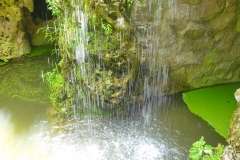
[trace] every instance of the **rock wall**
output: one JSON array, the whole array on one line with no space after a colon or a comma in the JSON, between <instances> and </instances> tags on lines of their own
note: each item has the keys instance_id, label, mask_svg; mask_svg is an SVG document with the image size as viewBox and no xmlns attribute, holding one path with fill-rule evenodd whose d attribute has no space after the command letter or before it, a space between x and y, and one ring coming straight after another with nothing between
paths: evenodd
<instances>
[{"instance_id":1,"label":"rock wall","mask_svg":"<svg viewBox=\"0 0 240 160\"><path fill-rule=\"evenodd\" d=\"M240 124L240 89L236 89L238 90L234 93L235 98L237 102L237 108L233 115L229 125L228 133L228 137L227 141L228 141L230 145L226 146L223 155L223 160L232 160L234 159L239 160L240 158L240 142L239 144L240 138L240 130L239 132Z\"/></svg>"},{"instance_id":2,"label":"rock wall","mask_svg":"<svg viewBox=\"0 0 240 160\"><path fill-rule=\"evenodd\" d=\"M236 82L240 80L240 53L240 2L236 0L163 0L162 1L156 0L146 1L148 0L136 0L134 2L131 15L137 39L142 51L146 56L146 65L149 72L149 76L156 79L159 71L165 71L165 82L167 78L168 83L159 82L161 84L169 84L161 90L168 92L177 92L190 90L222 83Z\"/></svg>"},{"instance_id":3,"label":"rock wall","mask_svg":"<svg viewBox=\"0 0 240 160\"><path fill-rule=\"evenodd\" d=\"M30 53L31 49L29 41L25 33L25 25L23 8L28 9L31 13L33 10L33 1L31 0L0 0L0 60L8 61L10 59L19 57L26 54Z\"/></svg>"}]
</instances>

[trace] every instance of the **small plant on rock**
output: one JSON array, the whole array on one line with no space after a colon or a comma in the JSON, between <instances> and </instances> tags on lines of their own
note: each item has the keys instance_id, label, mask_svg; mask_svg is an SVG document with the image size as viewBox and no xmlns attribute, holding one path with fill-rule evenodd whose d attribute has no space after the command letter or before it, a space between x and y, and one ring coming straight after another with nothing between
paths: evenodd
<instances>
[{"instance_id":1,"label":"small plant on rock","mask_svg":"<svg viewBox=\"0 0 240 160\"><path fill-rule=\"evenodd\" d=\"M112 32L112 26L110 24L106 23L102 23L101 27L104 31L105 34L111 34Z\"/></svg>"},{"instance_id":2,"label":"small plant on rock","mask_svg":"<svg viewBox=\"0 0 240 160\"><path fill-rule=\"evenodd\" d=\"M193 142L192 148L188 151L190 151L189 157L194 160L219 160L221 159L224 148L224 146L220 144L219 143L217 147L210 146L212 145L207 145L204 140L204 137L201 137L200 140L194 143Z\"/></svg>"},{"instance_id":3,"label":"small plant on rock","mask_svg":"<svg viewBox=\"0 0 240 160\"><path fill-rule=\"evenodd\" d=\"M51 72L47 72L44 76L45 79L51 91L50 98L51 101L55 109L60 112L61 108L58 107L62 105L58 104L61 103L58 99L60 93L62 88L63 88L64 81L62 76L58 68L58 66L56 66L56 68Z\"/></svg>"}]
</instances>

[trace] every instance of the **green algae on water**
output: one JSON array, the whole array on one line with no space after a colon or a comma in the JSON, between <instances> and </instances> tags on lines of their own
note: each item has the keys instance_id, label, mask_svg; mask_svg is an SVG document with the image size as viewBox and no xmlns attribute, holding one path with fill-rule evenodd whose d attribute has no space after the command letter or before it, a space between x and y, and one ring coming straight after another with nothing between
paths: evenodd
<instances>
[{"instance_id":1,"label":"green algae on water","mask_svg":"<svg viewBox=\"0 0 240 160\"><path fill-rule=\"evenodd\" d=\"M47 52L50 52L54 50L55 48L55 46L51 45L48 45L44 46L33 46L32 49L31 54L27 55L27 57L32 57L41 55Z\"/></svg>"},{"instance_id":2,"label":"green algae on water","mask_svg":"<svg viewBox=\"0 0 240 160\"><path fill-rule=\"evenodd\" d=\"M3 65L5 65L7 63L3 61L0 61L0 66Z\"/></svg>"},{"instance_id":3,"label":"green algae on water","mask_svg":"<svg viewBox=\"0 0 240 160\"><path fill-rule=\"evenodd\" d=\"M229 137L228 136L228 129L229 123L233 113L236 109L237 102L236 101L234 97L234 93L236 89L240 88L240 83L234 83L230 84L227 84L216 86L201 89L184 93L183 94L183 98L184 102L188 105L189 110L193 113L197 115L208 122L211 126L213 126L218 133L225 138Z\"/></svg>"}]
</instances>

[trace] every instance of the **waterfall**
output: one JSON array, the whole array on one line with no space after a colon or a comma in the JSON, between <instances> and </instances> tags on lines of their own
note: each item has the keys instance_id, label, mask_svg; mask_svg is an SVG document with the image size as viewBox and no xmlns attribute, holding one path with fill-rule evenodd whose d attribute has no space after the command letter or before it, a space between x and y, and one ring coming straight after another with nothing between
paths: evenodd
<instances>
[{"instance_id":1,"label":"waterfall","mask_svg":"<svg viewBox=\"0 0 240 160\"><path fill-rule=\"evenodd\" d=\"M79 22L81 25L81 27L80 32L78 36L79 40L79 44L77 46L75 51L76 59L79 65L80 64L81 64L82 61L83 63L87 55L87 50L85 49L85 45L87 45L87 34L86 36L87 30L87 19L83 12L84 11L82 11L80 6L78 6L76 10L78 24Z\"/></svg>"},{"instance_id":2,"label":"waterfall","mask_svg":"<svg viewBox=\"0 0 240 160\"><path fill-rule=\"evenodd\" d=\"M172 55L177 57L180 52L173 52L179 48L175 46L175 40L170 32L172 28L168 25L176 19L178 0L126 0L129 9L125 12L122 7L126 6L125 1L107 0L48 0L55 4L62 13L54 22L56 25L54 29L59 35L57 40L60 52L61 62L54 68L54 72L48 72L47 78L44 73L48 65L55 67L50 59L37 57L29 59L29 63L22 65L22 61L1 68L0 78L1 84L0 90L3 96L0 96L0 159L9 159L40 160L44 159L55 160L79 159L102 160L126 160L130 159L137 160L146 160L161 159L165 160L180 159L189 159L189 149L193 142L202 136L214 143L227 141L219 136L208 123L191 113L183 101L181 94L167 95L172 89L171 83L172 71L169 67L169 59L175 64L174 58L168 58ZM47 94L38 91L45 91L41 82L49 82L53 93L55 97L51 96L55 104L60 106L57 111L61 112L62 116L47 104L39 105ZM26 96L21 99L15 96L7 97L19 89L27 95L42 93L31 97L33 103L25 102ZM92 17L87 14L99 10L99 19L94 24L90 22ZM85 6L82 2L92 2L90 6ZM34 65L37 69L36 73L33 67L23 67ZM22 78L18 73L24 73ZM134 3L129 8L130 2ZM30 86L26 90L25 85ZM132 14L131 18L126 16ZM165 22L165 16L168 18Z\"/></svg>"},{"instance_id":3,"label":"waterfall","mask_svg":"<svg viewBox=\"0 0 240 160\"><path fill-rule=\"evenodd\" d=\"M134 24L134 18L128 21L124 15L118 10L110 5L105 5L112 2L99 1L95 3L93 8L102 12L116 13L114 19L107 14L102 14L102 19L97 22L98 27L91 23L93 17L89 16L87 12L92 12L90 8L86 8L82 2L78 1L71 2L64 12L63 28L62 32L64 39L61 40L63 45L69 46L65 51L63 59L65 60L64 64L72 64L63 73L66 78L64 90L61 94L62 100L64 101L63 110L69 114L73 113L75 117L82 112L88 112L92 113L100 110L111 111L110 115L120 114L119 107L132 110L132 106L137 106L137 111L142 110L142 107L149 107L155 100L160 103L164 103L160 97L167 93L166 88L168 85L168 64L165 63L165 56L171 53L164 53L158 52L163 48L165 44L158 36L159 26L162 26L161 31L165 29L163 17L165 7L174 8L177 2L176 0L162 1L156 1L152 0L146 2L147 8L147 13L140 13L147 18L154 20L151 22L145 21L140 24ZM137 3L142 3L139 1L133 2L133 10L137 10L134 7L138 7ZM175 10L173 9L172 17L175 15ZM113 5L120 5L118 3ZM154 8L154 14L152 11Z\"/></svg>"}]
</instances>

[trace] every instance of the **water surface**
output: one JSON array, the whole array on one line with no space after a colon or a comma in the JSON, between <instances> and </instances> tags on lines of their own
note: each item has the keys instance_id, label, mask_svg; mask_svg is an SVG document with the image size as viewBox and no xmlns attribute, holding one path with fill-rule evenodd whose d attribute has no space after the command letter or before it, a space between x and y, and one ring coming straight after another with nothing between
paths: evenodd
<instances>
[{"instance_id":1,"label":"water surface","mask_svg":"<svg viewBox=\"0 0 240 160\"><path fill-rule=\"evenodd\" d=\"M84 117L77 119L67 120L62 123L57 123L50 118L46 113L50 106L49 101L43 100L41 103L36 101L29 101L29 99L22 100L21 97L12 97L7 94L1 94L0 99L0 159L9 160L60 160L79 159L84 160L88 159L99 160L111 160L115 159L122 160L126 160L130 159L137 160L167 160L180 159L178 160L188 159L188 152L193 142L199 140L203 135L207 143L216 146L219 142L225 144L225 139L215 132L213 128L200 118L191 113L183 101L181 94L167 97L163 97L158 101L152 102L139 113L131 116L107 117ZM27 81L21 81L20 87L29 86L29 93L40 88L45 86L41 76L43 69L39 68L36 75L40 79L37 84ZM5 72L0 75L3 83L5 77L12 72ZM40 61L44 61L45 65L49 65L49 59L46 57ZM31 95L40 97L46 94L45 92ZM32 74L30 70L34 67L30 66L27 73ZM36 62L31 65L38 65L37 58ZM15 93L14 88L12 88L11 93ZM16 86L15 90L19 90ZM33 100L37 99L32 97Z\"/></svg>"},{"instance_id":2,"label":"water surface","mask_svg":"<svg viewBox=\"0 0 240 160\"><path fill-rule=\"evenodd\" d=\"M141 160L152 159L188 159L188 151L192 143L204 135L206 142L215 146L218 142L225 143L224 139L214 131L212 127L198 117L190 113L188 109L181 99L181 94L173 98L175 103L170 103L166 106L154 106L154 114L137 115L123 118L119 117L111 118L91 118L87 117L72 121L67 121L61 125L50 125L50 122L45 113L48 106L46 106L35 103L25 103L18 100L1 100L0 119L1 126L0 135L0 148L1 152L0 159L22 159L26 160L35 159L49 159L53 160L58 159L64 160L71 159L137 159Z\"/></svg>"}]
</instances>

